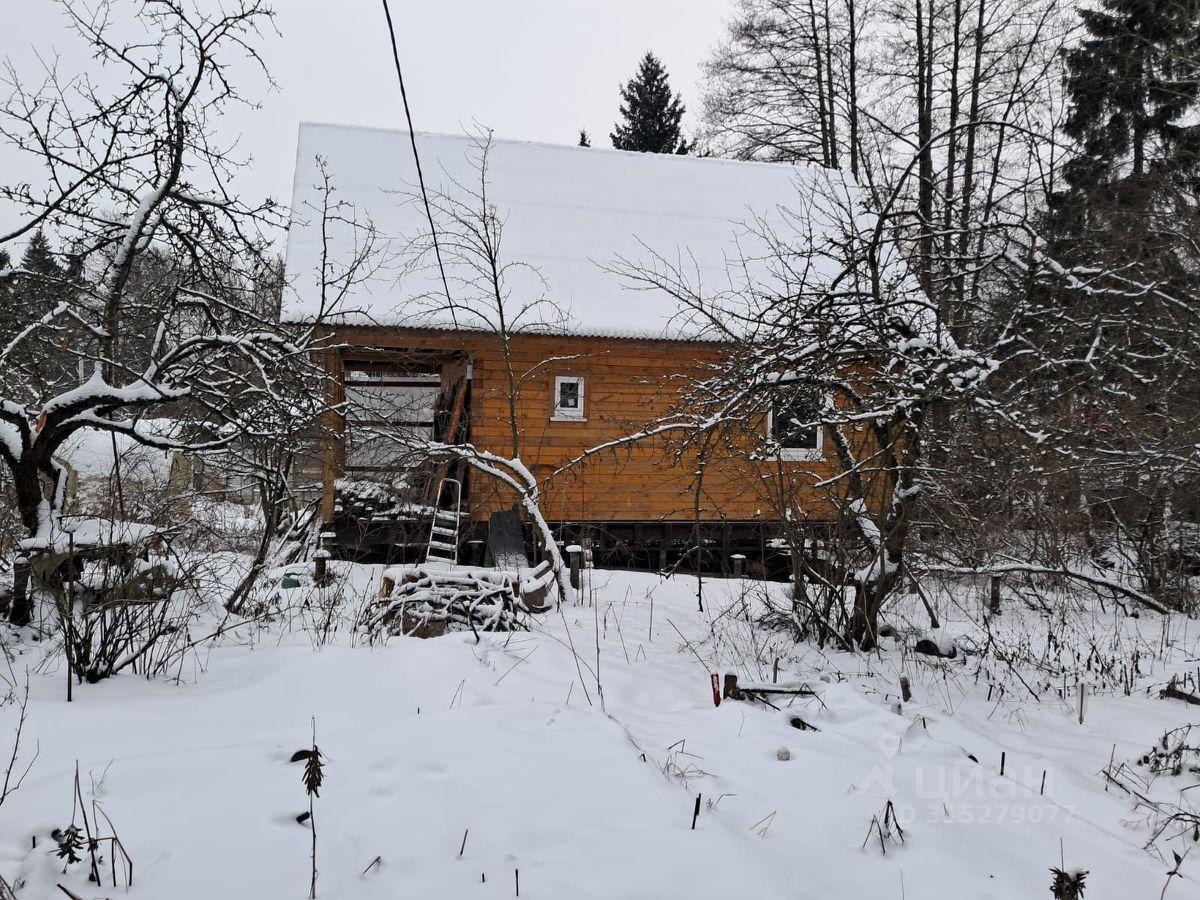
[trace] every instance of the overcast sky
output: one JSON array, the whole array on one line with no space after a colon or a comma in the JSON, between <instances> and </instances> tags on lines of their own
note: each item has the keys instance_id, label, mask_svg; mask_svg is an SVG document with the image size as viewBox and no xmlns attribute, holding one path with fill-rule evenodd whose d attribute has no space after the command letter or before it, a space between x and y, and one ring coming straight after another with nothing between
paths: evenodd
<instances>
[{"instance_id":1,"label":"overcast sky","mask_svg":"<svg viewBox=\"0 0 1200 900\"><path fill-rule=\"evenodd\" d=\"M587 127L596 145L605 145L617 111L619 84L630 76L643 52L653 50L663 61L689 109L688 129L698 102L697 82L702 64L720 37L733 0L391 0L416 129L459 133L477 121L503 137L575 144L580 127ZM262 110L232 114L221 126L231 135L240 135L243 149L254 157L240 190L288 200L294 164L296 128L300 120L391 126L401 126L403 118L380 0L275 0L280 35L264 41L264 53L279 89L264 96ZM61 49L64 45L62 12L48 0L10 0L5 4L3 53L23 68L32 62L32 49ZM0 145L0 182L10 181L14 172L34 178ZM0 210L0 224L11 224L12 210ZM73 71L73 59L63 56L62 70Z\"/></svg>"}]
</instances>

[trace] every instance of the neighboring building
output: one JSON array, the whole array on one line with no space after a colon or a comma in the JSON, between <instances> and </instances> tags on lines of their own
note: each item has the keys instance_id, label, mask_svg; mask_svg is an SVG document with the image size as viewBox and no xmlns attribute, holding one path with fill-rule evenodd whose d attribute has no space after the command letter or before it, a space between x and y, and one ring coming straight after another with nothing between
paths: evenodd
<instances>
[{"instance_id":1,"label":"neighboring building","mask_svg":"<svg viewBox=\"0 0 1200 900\"><path fill-rule=\"evenodd\" d=\"M509 363L523 384L515 405L521 458L540 480L593 446L630 434L671 409L685 380L719 364L728 347L708 339L703 322L683 315L664 293L632 289L604 267L617 259L648 260L651 250L683 265L709 284L727 284L727 263L763 250L747 222L757 219L778 228L788 219L780 213L806 181L841 178L825 170L493 140L488 152L487 197L503 222L502 261L530 266L505 272L511 313L531 298L546 297L510 341ZM512 436L503 345L481 299L487 293L450 249L444 252L453 310L431 255L420 268L405 264L406 241L428 242L429 230L407 132L308 124L301 127L286 269L295 294L284 305L285 321L321 321L329 346L326 360L345 406L321 473L323 515L343 548L420 552L429 537L429 518L441 472L397 457L394 443L377 436L390 427L512 456ZM634 564L670 564L693 542L698 513L704 543L721 562L732 552L768 557L786 508L817 525L831 515L827 496L810 485L833 472L820 431L782 435L782 458L749 460L753 446L715 453L698 497L693 456L677 456L661 439L603 454L543 484L541 508L567 544L586 538L598 554ZM323 309L316 273L324 260L348 260L356 238L345 226L321 227L322 181L318 157L340 201L396 242L395 270L382 269L347 291L334 309ZM435 197L468 198L480 189L480 142L470 137L416 135L428 191ZM514 503L512 491L479 473L460 471L464 484L462 544L487 540L491 517ZM787 500L764 482L768 474L787 483Z\"/></svg>"}]
</instances>

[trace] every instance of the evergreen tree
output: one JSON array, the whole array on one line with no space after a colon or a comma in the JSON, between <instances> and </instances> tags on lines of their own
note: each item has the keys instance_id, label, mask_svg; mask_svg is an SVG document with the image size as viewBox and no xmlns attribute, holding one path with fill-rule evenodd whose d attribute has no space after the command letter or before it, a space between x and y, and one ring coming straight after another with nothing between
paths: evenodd
<instances>
[{"instance_id":1,"label":"evergreen tree","mask_svg":"<svg viewBox=\"0 0 1200 900\"><path fill-rule=\"evenodd\" d=\"M66 273L57 260L49 242L40 228L26 246L19 266L20 274L14 292L20 303L28 309L35 309L43 312L54 304L63 291L62 281Z\"/></svg>"},{"instance_id":2,"label":"evergreen tree","mask_svg":"<svg viewBox=\"0 0 1200 900\"><path fill-rule=\"evenodd\" d=\"M1052 204L1050 229L1058 256L1067 259L1102 255L1113 263L1168 263L1180 236L1180 218L1193 219L1200 171L1200 128L1189 123L1200 98L1200 0L1102 0L1099 8L1080 11L1088 36L1067 54L1066 87L1071 106L1063 131L1078 144L1078 153L1062 167L1065 187Z\"/></svg>"},{"instance_id":3,"label":"evergreen tree","mask_svg":"<svg viewBox=\"0 0 1200 900\"><path fill-rule=\"evenodd\" d=\"M690 148L683 137L680 125L685 109L679 94L672 93L665 68L652 53L647 52L641 61L637 73L621 89L620 122L616 123L610 136L614 147L618 149L645 152L686 154Z\"/></svg>"},{"instance_id":4,"label":"evergreen tree","mask_svg":"<svg viewBox=\"0 0 1200 900\"><path fill-rule=\"evenodd\" d=\"M1063 189L1051 198L1045 231L1047 255L1074 271L1077 281L1045 282L1046 313L1036 314L1056 358L1089 360L1072 371L1069 391L1061 381L1047 382L1046 405L1060 404L1060 421L1086 434L1093 423L1105 423L1104 438L1114 458L1130 461L1082 474L1079 487L1085 497L1101 497L1135 534L1138 547L1158 547L1173 495L1181 492L1181 469L1161 468L1147 448L1196 444L1195 422L1200 421L1200 377L1188 360L1196 359L1195 322L1200 293L1200 127L1195 124L1200 106L1200 0L1100 0L1096 7L1079 11L1086 33L1083 40L1066 54L1066 89L1070 109L1063 128L1076 150L1062 168ZM1160 562L1149 557L1142 561L1148 590L1155 592Z\"/></svg>"},{"instance_id":5,"label":"evergreen tree","mask_svg":"<svg viewBox=\"0 0 1200 900\"><path fill-rule=\"evenodd\" d=\"M15 276L9 271L11 266L11 258L7 251L0 249L0 344L6 343L6 338L11 338L15 332L15 328L19 323L19 317L14 311L12 299Z\"/></svg>"},{"instance_id":6,"label":"evergreen tree","mask_svg":"<svg viewBox=\"0 0 1200 900\"><path fill-rule=\"evenodd\" d=\"M0 281L0 347L60 303L77 299L83 276L82 262L76 256L69 256L65 265L59 262L59 256L43 232L38 229L26 244L19 264L14 265L11 276ZM60 322L56 328L43 330L35 334L26 342L24 354L8 360L9 377L15 377L27 384L39 384L39 389L66 388L78 381L78 362L73 352L93 337L69 323ZM7 267L9 258L0 253L0 271Z\"/></svg>"},{"instance_id":7,"label":"evergreen tree","mask_svg":"<svg viewBox=\"0 0 1200 900\"><path fill-rule=\"evenodd\" d=\"M578 146L583 147L591 147L591 139L586 129L580 129Z\"/></svg>"}]
</instances>

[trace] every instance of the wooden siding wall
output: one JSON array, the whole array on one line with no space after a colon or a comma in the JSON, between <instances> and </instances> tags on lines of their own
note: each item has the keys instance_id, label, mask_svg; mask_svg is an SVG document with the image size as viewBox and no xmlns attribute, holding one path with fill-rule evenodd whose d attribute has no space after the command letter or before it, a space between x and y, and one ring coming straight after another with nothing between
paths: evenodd
<instances>
[{"instance_id":1,"label":"wooden siding wall","mask_svg":"<svg viewBox=\"0 0 1200 900\"><path fill-rule=\"evenodd\" d=\"M601 338L520 335L510 341L514 372L522 382L518 412L522 459L540 479L589 448L634 432L669 411L682 385L722 357L718 346L692 343ZM676 460L666 439L661 438L601 454L543 486L543 510L549 519L560 521L686 521L695 517L695 454ZM700 501L702 519L731 521L776 520L781 485L786 484L801 515L819 521L831 518L827 489L813 489L812 484L835 473L830 461L747 463L743 452L715 451L709 460ZM383 349L405 348L467 352L473 364L471 438L476 447L511 456L511 435L508 419L508 383L499 339L495 335L381 328L338 328L336 343ZM554 381L557 376L584 377L584 421L552 421ZM492 511L510 506L515 500L510 489L475 472L471 486L472 518L485 520ZM338 448L333 447L326 470L327 495L338 470Z\"/></svg>"}]
</instances>

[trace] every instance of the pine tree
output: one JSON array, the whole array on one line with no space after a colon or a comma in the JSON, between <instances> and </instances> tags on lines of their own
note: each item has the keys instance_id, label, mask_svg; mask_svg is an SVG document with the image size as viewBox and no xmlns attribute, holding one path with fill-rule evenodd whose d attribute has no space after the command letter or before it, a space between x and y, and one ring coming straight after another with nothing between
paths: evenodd
<instances>
[{"instance_id":1,"label":"pine tree","mask_svg":"<svg viewBox=\"0 0 1200 900\"><path fill-rule=\"evenodd\" d=\"M583 147L591 147L591 139L586 129L580 129L578 146Z\"/></svg>"},{"instance_id":2,"label":"pine tree","mask_svg":"<svg viewBox=\"0 0 1200 900\"><path fill-rule=\"evenodd\" d=\"M648 51L641 61L637 73L621 89L620 122L616 123L610 136L614 147L618 149L645 152L686 154L690 149L683 137L680 125L685 109L679 94L673 93L670 87L667 73L661 62Z\"/></svg>"},{"instance_id":3,"label":"pine tree","mask_svg":"<svg viewBox=\"0 0 1200 900\"><path fill-rule=\"evenodd\" d=\"M1187 123L1200 100L1200 0L1102 0L1099 7L1079 12L1088 36L1067 54L1066 89L1072 106L1063 131L1078 144L1078 153L1062 167L1066 189L1055 198L1049 229L1056 239L1054 250L1064 257L1103 254L1117 263L1163 259L1179 236L1178 217L1194 208L1200 171L1200 128Z\"/></svg>"}]
</instances>

